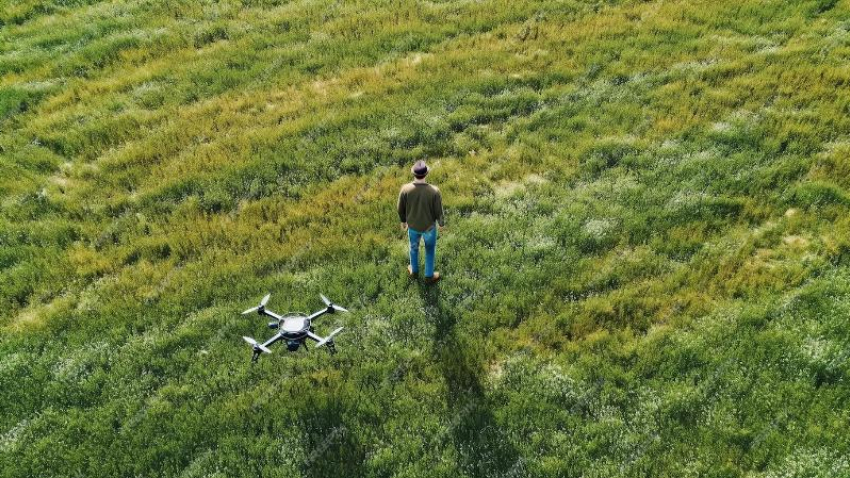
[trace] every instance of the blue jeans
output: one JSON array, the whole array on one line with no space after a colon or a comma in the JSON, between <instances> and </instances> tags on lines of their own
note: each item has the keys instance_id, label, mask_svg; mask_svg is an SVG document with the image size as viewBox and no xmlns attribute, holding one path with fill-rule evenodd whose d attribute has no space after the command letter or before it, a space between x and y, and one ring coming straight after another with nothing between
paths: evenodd
<instances>
[{"instance_id":1,"label":"blue jeans","mask_svg":"<svg viewBox=\"0 0 850 478\"><path fill-rule=\"evenodd\" d=\"M419 246L420 238L423 239L425 250L425 276L429 278L433 277L434 271L435 257L437 238L437 227L433 226L430 231L420 232L408 227L408 233L410 244L410 262L413 273L418 273L419 269Z\"/></svg>"}]
</instances>

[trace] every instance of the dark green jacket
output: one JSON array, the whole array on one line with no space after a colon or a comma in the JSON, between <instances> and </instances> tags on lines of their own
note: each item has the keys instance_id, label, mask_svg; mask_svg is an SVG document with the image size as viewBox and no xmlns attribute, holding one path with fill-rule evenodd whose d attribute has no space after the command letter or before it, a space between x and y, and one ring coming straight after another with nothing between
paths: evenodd
<instances>
[{"instance_id":1,"label":"dark green jacket","mask_svg":"<svg viewBox=\"0 0 850 478\"><path fill-rule=\"evenodd\" d=\"M426 183L407 183L401 189L397 206L400 222L406 222L410 228L422 232L429 230L437 221L441 227L445 225L441 194L437 187Z\"/></svg>"}]
</instances>

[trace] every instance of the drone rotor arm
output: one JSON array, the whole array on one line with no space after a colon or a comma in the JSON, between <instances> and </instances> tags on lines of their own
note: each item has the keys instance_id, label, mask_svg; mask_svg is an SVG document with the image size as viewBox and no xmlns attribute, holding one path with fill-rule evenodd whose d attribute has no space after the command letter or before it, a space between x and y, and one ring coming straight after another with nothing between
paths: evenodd
<instances>
[{"instance_id":1,"label":"drone rotor arm","mask_svg":"<svg viewBox=\"0 0 850 478\"><path fill-rule=\"evenodd\" d=\"M284 318L283 317L276 313L267 309L263 309L263 314L267 316L271 317L277 320L281 320Z\"/></svg>"},{"instance_id":2,"label":"drone rotor arm","mask_svg":"<svg viewBox=\"0 0 850 478\"><path fill-rule=\"evenodd\" d=\"M283 339L283 335L279 333L274 336L267 340L267 341L260 345L262 351L262 349L264 349L268 350L267 346L268 347L278 341L282 339ZM266 353L271 353L270 351Z\"/></svg>"},{"instance_id":3,"label":"drone rotor arm","mask_svg":"<svg viewBox=\"0 0 850 478\"><path fill-rule=\"evenodd\" d=\"M328 311L327 309L322 309L322 310L315 312L308 317L311 321L329 312Z\"/></svg>"}]
</instances>

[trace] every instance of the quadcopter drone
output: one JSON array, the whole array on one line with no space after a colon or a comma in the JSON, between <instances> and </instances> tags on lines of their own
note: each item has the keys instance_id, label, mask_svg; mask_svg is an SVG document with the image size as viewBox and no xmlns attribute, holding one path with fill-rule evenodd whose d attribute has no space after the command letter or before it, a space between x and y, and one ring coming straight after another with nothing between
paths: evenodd
<instances>
[{"instance_id":1,"label":"quadcopter drone","mask_svg":"<svg viewBox=\"0 0 850 478\"><path fill-rule=\"evenodd\" d=\"M280 340L286 340L287 349L291 352L297 351L307 338L317 341L316 347L326 346L330 353L336 353L333 337L341 331L343 327L338 328L324 338L313 333L312 321L324 314L332 314L336 312L348 312L348 310L331 302L328 298L319 294L326 307L308 316L300 313L291 313L281 316L265 308L272 294L268 294L263 298L258 306L245 310L242 315L250 314L255 312L259 315L265 315L275 319L268 323L268 327L272 329L279 329L278 333L263 343L258 343L254 338L243 336L243 339L253 347L252 362L256 362L262 352L271 353L269 346Z\"/></svg>"}]
</instances>

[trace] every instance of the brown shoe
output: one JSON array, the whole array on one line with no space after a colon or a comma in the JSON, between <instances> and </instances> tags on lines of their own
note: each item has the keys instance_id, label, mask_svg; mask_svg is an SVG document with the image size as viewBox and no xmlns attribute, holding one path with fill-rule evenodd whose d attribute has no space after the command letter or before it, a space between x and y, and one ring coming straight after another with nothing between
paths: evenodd
<instances>
[{"instance_id":1,"label":"brown shoe","mask_svg":"<svg viewBox=\"0 0 850 478\"><path fill-rule=\"evenodd\" d=\"M407 268L407 272L408 270L409 277L413 277L417 275L417 273L414 273L411 265L408 265Z\"/></svg>"},{"instance_id":2,"label":"brown shoe","mask_svg":"<svg viewBox=\"0 0 850 478\"><path fill-rule=\"evenodd\" d=\"M426 277L426 281L431 284L433 284L437 282L441 279L441 276L439 272L434 272L433 276L431 277Z\"/></svg>"}]
</instances>

